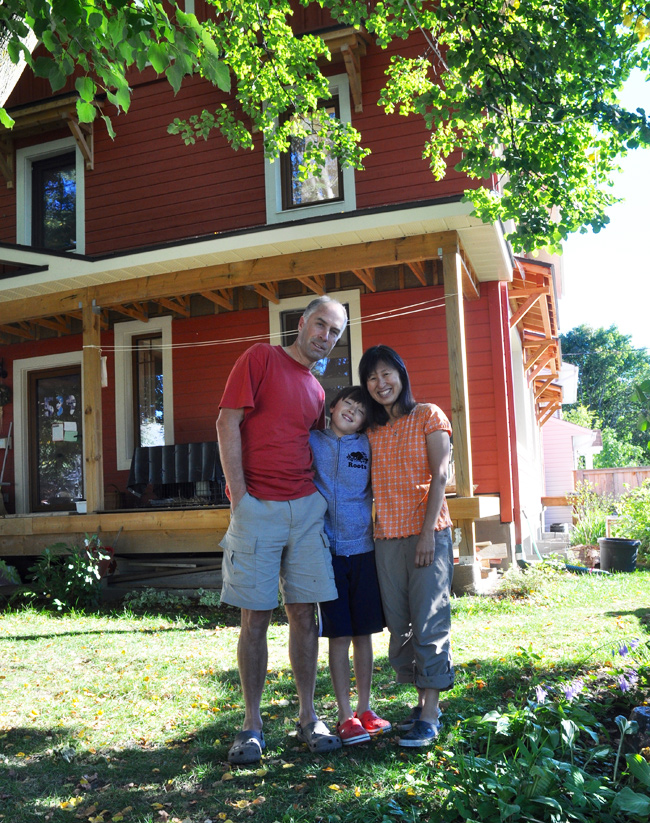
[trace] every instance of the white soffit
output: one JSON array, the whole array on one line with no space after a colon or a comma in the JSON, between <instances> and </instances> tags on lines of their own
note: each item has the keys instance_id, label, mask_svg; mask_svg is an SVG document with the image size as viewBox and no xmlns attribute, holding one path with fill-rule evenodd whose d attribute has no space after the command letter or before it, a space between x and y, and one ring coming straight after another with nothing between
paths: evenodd
<instances>
[{"instance_id":1,"label":"white soffit","mask_svg":"<svg viewBox=\"0 0 650 823\"><path fill-rule=\"evenodd\" d=\"M22 248L0 247L0 259L8 263L38 266L47 265L47 270L0 279L0 302L32 296L173 272L309 251L452 230L456 229L480 281L512 279L512 263L500 226L484 224L470 216L471 203L449 203L354 215L339 219L306 224L284 224L274 228L214 237L194 242L122 254L103 259L92 260L71 256L52 256Z\"/></svg>"}]
</instances>

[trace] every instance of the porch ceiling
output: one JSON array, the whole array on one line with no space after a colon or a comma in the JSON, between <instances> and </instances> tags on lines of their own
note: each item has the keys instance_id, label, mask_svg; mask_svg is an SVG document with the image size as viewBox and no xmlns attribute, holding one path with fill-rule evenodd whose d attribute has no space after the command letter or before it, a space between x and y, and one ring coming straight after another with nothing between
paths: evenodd
<instances>
[{"instance_id":1,"label":"porch ceiling","mask_svg":"<svg viewBox=\"0 0 650 823\"><path fill-rule=\"evenodd\" d=\"M178 273L180 279L185 272L255 261L261 272L272 258L309 252L339 249L348 246L452 231L456 231L478 280L512 280L512 264L499 226L489 226L468 215L472 207L467 203L453 202L390 211L341 217L333 220L268 227L172 245L98 258L46 254L24 247L0 246L0 261L44 269L0 278L0 303L77 289L94 287L164 274ZM341 262L338 271L348 270Z\"/></svg>"}]
</instances>

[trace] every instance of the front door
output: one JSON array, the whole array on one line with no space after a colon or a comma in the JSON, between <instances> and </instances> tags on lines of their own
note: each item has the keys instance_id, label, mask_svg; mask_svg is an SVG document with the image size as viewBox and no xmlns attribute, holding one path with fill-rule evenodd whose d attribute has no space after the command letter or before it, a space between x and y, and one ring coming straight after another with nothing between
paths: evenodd
<instances>
[{"instance_id":1,"label":"front door","mask_svg":"<svg viewBox=\"0 0 650 823\"><path fill-rule=\"evenodd\" d=\"M63 368L29 372L29 451L30 481L30 510L34 512L75 510L74 500L84 498L83 469L81 370L77 365Z\"/></svg>"}]
</instances>

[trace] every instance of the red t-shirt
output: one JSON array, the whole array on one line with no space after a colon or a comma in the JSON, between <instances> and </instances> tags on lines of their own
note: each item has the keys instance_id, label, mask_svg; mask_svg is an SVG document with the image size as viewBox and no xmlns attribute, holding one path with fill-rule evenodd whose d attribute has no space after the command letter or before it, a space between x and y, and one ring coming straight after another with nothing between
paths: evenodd
<instances>
[{"instance_id":1,"label":"red t-shirt","mask_svg":"<svg viewBox=\"0 0 650 823\"><path fill-rule=\"evenodd\" d=\"M236 362L229 376L219 408L244 409L245 415L240 428L242 439L242 460L247 490L252 496L266 500L290 500L300 498L316 492L311 468L312 455L309 443L309 430L324 428L324 391L309 369L292 358L280 346L258 343L247 350Z\"/></svg>"}]
</instances>

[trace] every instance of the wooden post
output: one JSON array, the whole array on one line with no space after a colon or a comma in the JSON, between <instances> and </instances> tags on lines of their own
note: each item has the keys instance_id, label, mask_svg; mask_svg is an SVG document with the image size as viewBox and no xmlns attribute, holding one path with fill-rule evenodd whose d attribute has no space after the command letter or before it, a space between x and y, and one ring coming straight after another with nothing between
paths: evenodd
<instances>
[{"instance_id":1,"label":"wooden post","mask_svg":"<svg viewBox=\"0 0 650 823\"><path fill-rule=\"evenodd\" d=\"M473 483L468 391L467 364L462 283L462 262L457 241L443 247L442 261L444 285L451 400L454 453L456 480L456 489L458 497L473 497ZM473 566L475 558L475 529L473 520L459 520L458 525L462 532L459 550L460 557L470 558Z\"/></svg>"},{"instance_id":2,"label":"wooden post","mask_svg":"<svg viewBox=\"0 0 650 823\"><path fill-rule=\"evenodd\" d=\"M83 356L82 360L83 380L83 447L85 471L84 484L88 512L95 512L104 510L104 494L102 432L101 365L100 342L100 314L94 312L91 304L82 307L83 335Z\"/></svg>"}]
</instances>

